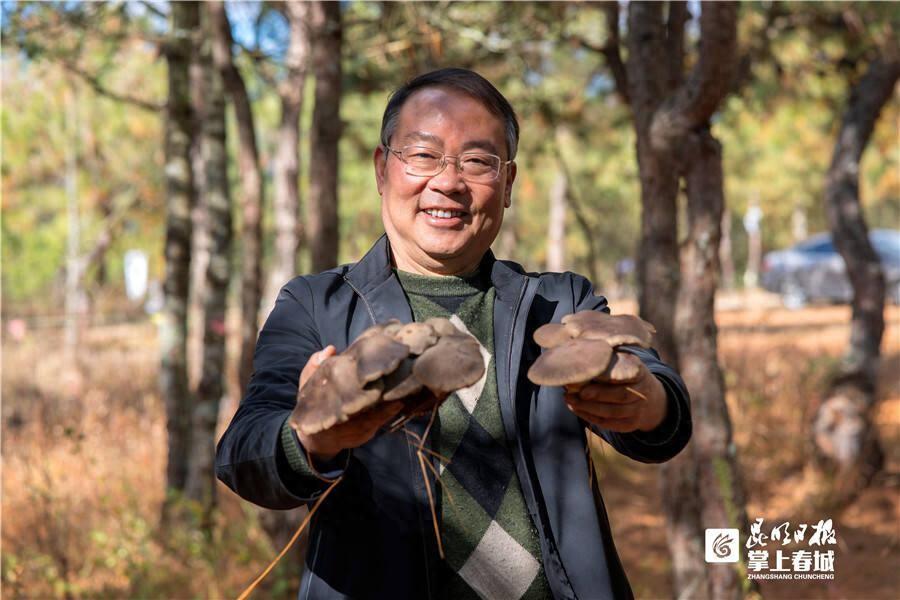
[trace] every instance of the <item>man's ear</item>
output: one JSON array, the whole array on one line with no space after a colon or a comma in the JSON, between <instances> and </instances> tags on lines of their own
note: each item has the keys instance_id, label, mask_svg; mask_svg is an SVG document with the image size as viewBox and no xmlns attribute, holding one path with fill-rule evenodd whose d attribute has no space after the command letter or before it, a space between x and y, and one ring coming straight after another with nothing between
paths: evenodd
<instances>
[{"instance_id":1,"label":"man's ear","mask_svg":"<svg viewBox=\"0 0 900 600\"><path fill-rule=\"evenodd\" d=\"M511 162L508 167L507 179L505 183L504 196L504 204L505 208L509 208L511 205L511 194L513 183L516 177L517 171L517 166L515 162Z\"/></svg>"},{"instance_id":2,"label":"man's ear","mask_svg":"<svg viewBox=\"0 0 900 600\"><path fill-rule=\"evenodd\" d=\"M381 195L385 177L386 160L387 156L384 146L379 144L375 149L373 153L373 163L376 180L376 185L379 195Z\"/></svg>"}]
</instances>

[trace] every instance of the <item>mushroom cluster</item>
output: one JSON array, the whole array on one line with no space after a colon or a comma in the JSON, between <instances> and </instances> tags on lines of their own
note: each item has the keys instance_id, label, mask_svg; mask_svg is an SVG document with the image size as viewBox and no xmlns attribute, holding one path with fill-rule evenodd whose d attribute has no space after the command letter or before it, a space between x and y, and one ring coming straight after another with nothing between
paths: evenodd
<instances>
[{"instance_id":1,"label":"mushroom cluster","mask_svg":"<svg viewBox=\"0 0 900 600\"><path fill-rule=\"evenodd\" d=\"M401 324L397 319L373 326L362 333L344 352L326 359L298 392L298 408L293 427L305 435L310 435L327 429L383 401L402 401L404 405L397 422L428 412L453 392L473 384L481 378L485 369L478 342L474 337L457 329L447 318L433 318L420 323Z\"/></svg>"},{"instance_id":2,"label":"mushroom cluster","mask_svg":"<svg viewBox=\"0 0 900 600\"><path fill-rule=\"evenodd\" d=\"M594 311L583 311L563 316L561 324L546 324L535 330L534 341L545 350L528 371L528 378L538 385L565 386L572 392L591 380L622 384L634 383L640 375L640 359L629 353L615 350L620 345L635 345L649 349L655 327L637 316L627 315L612 316L606 313Z\"/></svg>"}]
</instances>

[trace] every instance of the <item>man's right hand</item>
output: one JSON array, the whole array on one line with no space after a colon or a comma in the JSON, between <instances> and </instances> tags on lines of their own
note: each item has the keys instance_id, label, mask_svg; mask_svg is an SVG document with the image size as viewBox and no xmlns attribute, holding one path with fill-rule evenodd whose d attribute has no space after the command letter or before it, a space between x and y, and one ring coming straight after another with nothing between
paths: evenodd
<instances>
[{"instance_id":1,"label":"man's right hand","mask_svg":"<svg viewBox=\"0 0 900 600\"><path fill-rule=\"evenodd\" d=\"M338 424L319 432L309 435L297 432L301 444L314 460L322 462L332 459L343 450L359 447L373 438L380 428L394 419L404 407L402 400L392 402L380 403L373 407L351 416L348 421ZM301 389L325 359L336 354L336 348L330 345L322 350L313 354L301 372L299 383ZM290 421L295 421L296 407Z\"/></svg>"}]
</instances>

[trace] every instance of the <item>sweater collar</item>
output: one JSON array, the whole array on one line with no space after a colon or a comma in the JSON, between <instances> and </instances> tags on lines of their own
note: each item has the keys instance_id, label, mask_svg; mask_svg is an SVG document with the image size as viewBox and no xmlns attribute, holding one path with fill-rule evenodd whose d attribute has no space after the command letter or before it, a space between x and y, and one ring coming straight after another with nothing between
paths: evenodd
<instances>
[{"instance_id":1,"label":"sweater collar","mask_svg":"<svg viewBox=\"0 0 900 600\"><path fill-rule=\"evenodd\" d=\"M347 271L345 278L364 295L392 279L399 286L391 264L391 248L387 237L384 233L363 257ZM521 266L513 262L497 260L492 251L488 250L482 259L478 271L483 274L489 274L491 285L496 288L498 298L505 301L514 301L519 295L525 275Z\"/></svg>"}]
</instances>

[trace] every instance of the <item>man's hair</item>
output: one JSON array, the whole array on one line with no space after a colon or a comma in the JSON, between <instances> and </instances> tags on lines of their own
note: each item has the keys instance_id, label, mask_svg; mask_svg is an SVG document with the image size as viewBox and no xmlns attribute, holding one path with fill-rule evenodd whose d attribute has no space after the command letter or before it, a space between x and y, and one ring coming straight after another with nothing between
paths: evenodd
<instances>
[{"instance_id":1,"label":"man's hair","mask_svg":"<svg viewBox=\"0 0 900 600\"><path fill-rule=\"evenodd\" d=\"M397 127L401 108L415 91L429 87L446 87L462 92L481 102L489 111L502 119L505 127L508 160L512 160L516 155L519 135L519 126L514 109L505 97L486 79L474 71L460 68L446 68L419 75L394 91L390 97L383 116L381 130L381 144L387 146Z\"/></svg>"}]
</instances>

